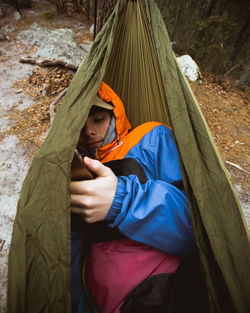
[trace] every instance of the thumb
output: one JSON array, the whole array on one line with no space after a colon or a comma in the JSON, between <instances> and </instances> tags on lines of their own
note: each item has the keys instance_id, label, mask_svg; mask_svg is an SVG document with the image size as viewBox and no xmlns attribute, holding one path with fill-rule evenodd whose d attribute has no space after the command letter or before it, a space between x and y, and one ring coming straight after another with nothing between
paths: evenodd
<instances>
[{"instance_id":1,"label":"thumb","mask_svg":"<svg viewBox=\"0 0 250 313\"><path fill-rule=\"evenodd\" d=\"M112 172L113 173L109 168L103 165L100 161L96 160L93 159L86 156L84 158L84 162L88 169L93 172L98 176L103 177L109 176Z\"/></svg>"}]
</instances>

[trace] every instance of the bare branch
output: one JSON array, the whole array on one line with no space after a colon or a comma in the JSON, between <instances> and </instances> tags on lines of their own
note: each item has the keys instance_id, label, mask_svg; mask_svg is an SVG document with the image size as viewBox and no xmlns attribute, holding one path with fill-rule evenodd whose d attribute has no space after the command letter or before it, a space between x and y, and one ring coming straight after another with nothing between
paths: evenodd
<instances>
[{"instance_id":1,"label":"bare branch","mask_svg":"<svg viewBox=\"0 0 250 313\"><path fill-rule=\"evenodd\" d=\"M246 173L250 174L249 172L245 170L237 164L233 163L229 161L226 161L225 163L230 165Z\"/></svg>"},{"instance_id":2,"label":"bare branch","mask_svg":"<svg viewBox=\"0 0 250 313\"><path fill-rule=\"evenodd\" d=\"M67 87L66 89L65 89L59 93L59 94L56 98L50 105L50 124L51 126L53 122L55 117L55 106L59 101L66 93L68 89Z\"/></svg>"},{"instance_id":3,"label":"bare branch","mask_svg":"<svg viewBox=\"0 0 250 313\"><path fill-rule=\"evenodd\" d=\"M71 64L61 60L52 59L46 58L48 59L43 59L41 60L29 57L25 58L21 58L19 61L21 63L25 63L37 65L42 67L53 66L62 66L75 71L78 69L78 66L74 65L76 64Z\"/></svg>"}]
</instances>

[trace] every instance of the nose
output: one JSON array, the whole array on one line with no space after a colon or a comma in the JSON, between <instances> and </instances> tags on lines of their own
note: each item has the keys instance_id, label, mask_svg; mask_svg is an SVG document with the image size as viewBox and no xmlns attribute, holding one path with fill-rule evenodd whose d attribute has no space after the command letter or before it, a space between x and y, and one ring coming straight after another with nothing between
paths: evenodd
<instances>
[{"instance_id":1,"label":"nose","mask_svg":"<svg viewBox=\"0 0 250 313\"><path fill-rule=\"evenodd\" d=\"M96 130L94 126L91 122L87 121L84 128L84 133L85 131L86 136L90 137L96 135Z\"/></svg>"}]
</instances>

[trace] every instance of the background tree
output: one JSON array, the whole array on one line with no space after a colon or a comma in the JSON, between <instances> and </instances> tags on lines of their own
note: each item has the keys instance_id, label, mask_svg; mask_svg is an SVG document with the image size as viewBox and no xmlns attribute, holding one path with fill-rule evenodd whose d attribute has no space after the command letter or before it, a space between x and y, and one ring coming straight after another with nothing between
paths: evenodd
<instances>
[{"instance_id":1,"label":"background tree","mask_svg":"<svg viewBox=\"0 0 250 313\"><path fill-rule=\"evenodd\" d=\"M249 71L250 65L250 7L248 1L242 0L180 0L176 1L170 0L156 0L166 25L172 42L175 42L174 49L177 54L190 54L199 64L202 69L211 70L217 73L225 74L229 74L235 78L239 78L243 75L247 81L246 84L250 83ZM96 28L97 33L98 33L112 11L118 0L98 0L98 4Z\"/></svg>"},{"instance_id":2,"label":"background tree","mask_svg":"<svg viewBox=\"0 0 250 313\"><path fill-rule=\"evenodd\" d=\"M24 8L30 8L32 4L32 0L9 0L9 3L19 11L19 9Z\"/></svg>"},{"instance_id":3,"label":"background tree","mask_svg":"<svg viewBox=\"0 0 250 313\"><path fill-rule=\"evenodd\" d=\"M61 12L65 12L69 14L72 14L73 11L78 11L76 12L83 13L89 20L92 14L93 16L94 6L94 0L55 0L56 6L58 11Z\"/></svg>"},{"instance_id":4,"label":"background tree","mask_svg":"<svg viewBox=\"0 0 250 313\"><path fill-rule=\"evenodd\" d=\"M20 7L25 8L30 8L32 3L32 0L19 0L17 1Z\"/></svg>"},{"instance_id":5,"label":"background tree","mask_svg":"<svg viewBox=\"0 0 250 313\"><path fill-rule=\"evenodd\" d=\"M97 10L96 29L96 34L99 32L113 10L117 1L118 0L94 0L97 1Z\"/></svg>"}]
</instances>

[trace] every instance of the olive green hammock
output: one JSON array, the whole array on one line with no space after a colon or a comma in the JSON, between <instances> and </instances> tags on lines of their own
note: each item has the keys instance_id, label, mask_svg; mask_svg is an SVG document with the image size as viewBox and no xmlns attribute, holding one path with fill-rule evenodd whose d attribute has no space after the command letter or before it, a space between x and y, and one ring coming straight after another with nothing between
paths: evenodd
<instances>
[{"instance_id":1,"label":"olive green hammock","mask_svg":"<svg viewBox=\"0 0 250 313\"><path fill-rule=\"evenodd\" d=\"M225 168L218 153L207 125L189 86L176 61L165 26L159 11L154 2L150 0L119 0L109 19L96 38L91 50L75 75L44 144L34 159L23 185L13 228L13 234L9 257L8 296L8 313L34 313L38 312L69 313L71 304L70 293L70 197L69 189L71 162L80 131L85 122L94 97L102 80L109 84L123 100L128 117L134 127L149 120L164 122L172 126L180 155L185 186L190 203L192 220L204 273L206 280L212 313L221 312L249 312L250 285L249 280L249 240L246 226L242 212L234 193Z\"/></svg>"}]
</instances>

